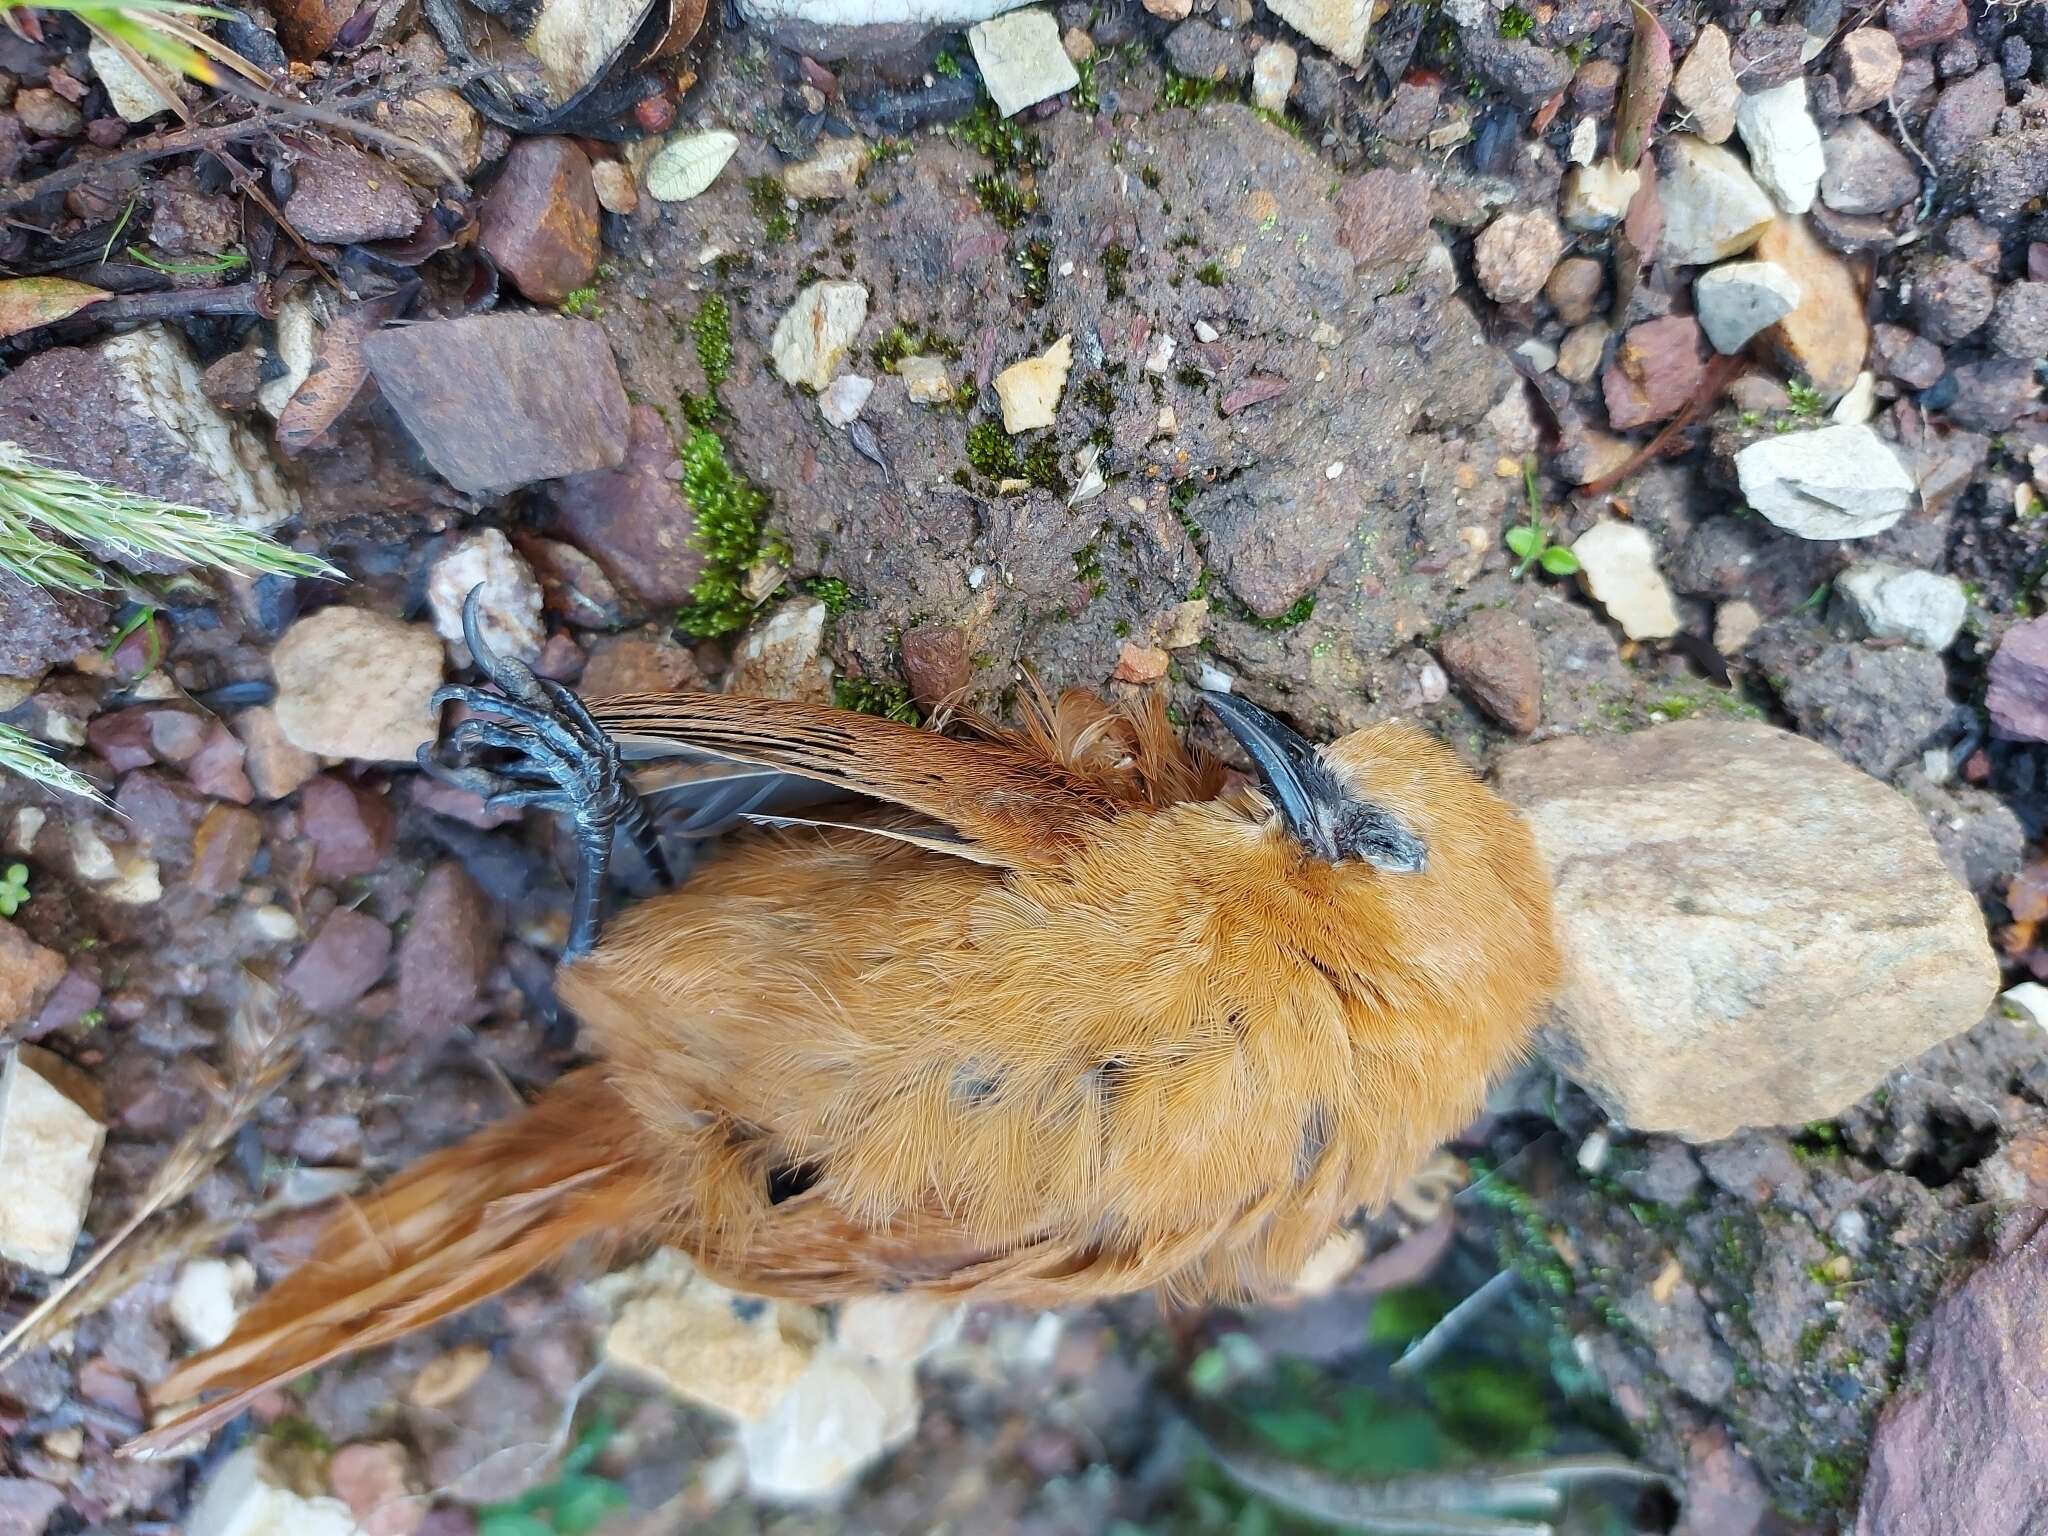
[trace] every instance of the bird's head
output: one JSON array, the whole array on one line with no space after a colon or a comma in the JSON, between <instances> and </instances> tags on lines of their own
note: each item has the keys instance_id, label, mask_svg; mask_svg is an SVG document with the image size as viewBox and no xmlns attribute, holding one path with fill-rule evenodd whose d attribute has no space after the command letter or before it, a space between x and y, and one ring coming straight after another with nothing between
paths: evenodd
<instances>
[{"instance_id":1,"label":"bird's head","mask_svg":"<svg viewBox=\"0 0 2048 1536\"><path fill-rule=\"evenodd\" d=\"M1266 802L1261 902L1286 906L1302 952L1354 990L1386 990L1398 975L1431 988L1488 988L1511 974L1540 993L1549 989L1557 973L1548 877L1526 824L1447 747L1406 724L1387 723L1358 730L1322 748L1313 745L1274 715L1233 694L1208 693L1205 699L1251 758Z\"/></svg>"},{"instance_id":2,"label":"bird's head","mask_svg":"<svg viewBox=\"0 0 2048 1536\"><path fill-rule=\"evenodd\" d=\"M1265 709L1232 694L1209 690L1204 699L1251 759L1261 786L1287 830L1308 854L1332 865L1355 859L1389 875L1419 874L1427 868L1430 853L1419 828L1412 825L1392 806L1371 796L1370 785L1354 782L1357 752L1345 750L1366 733L1347 737L1325 753Z\"/></svg>"}]
</instances>

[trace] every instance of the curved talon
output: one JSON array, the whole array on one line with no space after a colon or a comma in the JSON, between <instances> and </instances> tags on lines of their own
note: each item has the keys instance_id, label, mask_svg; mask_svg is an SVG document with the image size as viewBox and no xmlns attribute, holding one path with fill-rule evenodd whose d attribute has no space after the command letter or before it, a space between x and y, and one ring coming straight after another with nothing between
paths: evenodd
<instances>
[{"instance_id":1,"label":"curved talon","mask_svg":"<svg viewBox=\"0 0 2048 1536\"><path fill-rule=\"evenodd\" d=\"M481 634L480 599L484 584L479 583L472 587L465 599L462 617L464 638L479 671L514 700L531 707L543 705L548 698L531 669L515 658L501 656L489 647Z\"/></svg>"}]
</instances>

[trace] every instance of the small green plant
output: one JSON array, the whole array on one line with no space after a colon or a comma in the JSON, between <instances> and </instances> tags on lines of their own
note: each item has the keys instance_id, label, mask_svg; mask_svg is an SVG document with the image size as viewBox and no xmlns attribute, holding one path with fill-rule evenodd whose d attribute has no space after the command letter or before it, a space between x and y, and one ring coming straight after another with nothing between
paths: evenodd
<instances>
[{"instance_id":1,"label":"small green plant","mask_svg":"<svg viewBox=\"0 0 2048 1536\"><path fill-rule=\"evenodd\" d=\"M1131 257L1129 248L1119 243L1113 243L1104 250L1102 257L1107 297L1111 300L1121 300L1127 296L1127 274Z\"/></svg>"},{"instance_id":2,"label":"small green plant","mask_svg":"<svg viewBox=\"0 0 2048 1536\"><path fill-rule=\"evenodd\" d=\"M273 573L301 577L338 577L340 572L320 557L292 550L256 533L230 525L203 508L168 502L108 485L40 461L14 443L0 443L0 571L34 585L79 592L108 590L119 583L73 544L108 551L115 556L153 556L248 576Z\"/></svg>"},{"instance_id":3,"label":"small green plant","mask_svg":"<svg viewBox=\"0 0 2048 1536\"><path fill-rule=\"evenodd\" d=\"M573 317L590 317L602 312L597 302L598 290L594 284L575 289L565 295L558 307L561 313Z\"/></svg>"},{"instance_id":4,"label":"small green plant","mask_svg":"<svg viewBox=\"0 0 2048 1536\"><path fill-rule=\"evenodd\" d=\"M1254 628L1270 632L1275 632L1295 627L1307 621L1312 615L1317 604L1314 595L1303 595L1280 614L1269 617L1250 616L1249 621Z\"/></svg>"},{"instance_id":5,"label":"small green plant","mask_svg":"<svg viewBox=\"0 0 2048 1536\"><path fill-rule=\"evenodd\" d=\"M609 1421L601 1419L591 1425L564 1460L558 1477L513 1501L484 1507L478 1513L477 1536L588 1536L612 1513L627 1507L630 1501L625 1488L615 1480L592 1474L587 1470L616 1432Z\"/></svg>"},{"instance_id":6,"label":"small green plant","mask_svg":"<svg viewBox=\"0 0 2048 1536\"><path fill-rule=\"evenodd\" d=\"M1003 175L989 175L975 180L972 184L980 207L1005 231L1015 230L1039 206L1036 191L1023 189Z\"/></svg>"},{"instance_id":7,"label":"small green plant","mask_svg":"<svg viewBox=\"0 0 2048 1536\"><path fill-rule=\"evenodd\" d=\"M889 719L908 724L917 724L920 718L908 687L901 683L890 683L842 676L834 679L833 700L836 707Z\"/></svg>"},{"instance_id":8,"label":"small green plant","mask_svg":"<svg viewBox=\"0 0 2048 1536\"><path fill-rule=\"evenodd\" d=\"M1511 4L1502 13L1499 21L1498 30L1500 37L1512 40L1524 39L1531 35L1535 26L1535 18L1532 13L1520 6Z\"/></svg>"},{"instance_id":9,"label":"small green plant","mask_svg":"<svg viewBox=\"0 0 2048 1536\"><path fill-rule=\"evenodd\" d=\"M1077 62L1075 66L1078 82L1073 95L1074 104L1082 110L1093 112L1100 111L1100 101L1095 76L1097 59L1092 55Z\"/></svg>"},{"instance_id":10,"label":"small green plant","mask_svg":"<svg viewBox=\"0 0 2048 1536\"><path fill-rule=\"evenodd\" d=\"M1785 387L1793 411L1797 416L1808 419L1818 419L1825 411L1825 399L1818 388L1805 380L1792 380Z\"/></svg>"},{"instance_id":11,"label":"small green plant","mask_svg":"<svg viewBox=\"0 0 2048 1536\"><path fill-rule=\"evenodd\" d=\"M1197 281L1205 287L1220 288L1225 282L1223 271L1218 263L1211 261L1198 268L1194 275Z\"/></svg>"},{"instance_id":12,"label":"small green plant","mask_svg":"<svg viewBox=\"0 0 2048 1536\"><path fill-rule=\"evenodd\" d=\"M933 60L933 73L940 78L954 79L960 77L962 72L959 64L949 51L941 50Z\"/></svg>"},{"instance_id":13,"label":"small green plant","mask_svg":"<svg viewBox=\"0 0 2048 1536\"><path fill-rule=\"evenodd\" d=\"M997 172L1008 174L1045 165L1045 152L1041 143L1019 120L1003 118L992 100L984 98L969 115L952 129L959 139L988 158Z\"/></svg>"},{"instance_id":14,"label":"small green plant","mask_svg":"<svg viewBox=\"0 0 2048 1536\"><path fill-rule=\"evenodd\" d=\"M1228 88L1221 81L1200 79L1169 70L1161 97L1165 105L1192 109L1207 104L1221 91L1227 92Z\"/></svg>"},{"instance_id":15,"label":"small green plant","mask_svg":"<svg viewBox=\"0 0 2048 1536\"><path fill-rule=\"evenodd\" d=\"M763 519L769 497L730 466L721 438L706 427L693 428L682 448L682 494L696 516L696 538L708 557L708 564L692 590L692 601L679 612L677 624L686 632L704 639L726 634L743 626L756 606L745 590L748 570L763 553Z\"/></svg>"},{"instance_id":16,"label":"small green plant","mask_svg":"<svg viewBox=\"0 0 2048 1536\"><path fill-rule=\"evenodd\" d=\"M241 252L231 251L189 262L169 262L153 256L135 245L127 248L128 256L141 265L168 275L221 276L237 271L248 265L248 257Z\"/></svg>"},{"instance_id":17,"label":"small green plant","mask_svg":"<svg viewBox=\"0 0 2048 1536\"><path fill-rule=\"evenodd\" d=\"M1511 573L1512 579L1521 579L1533 565L1538 565L1549 574L1561 576L1575 574L1580 568L1578 557L1567 547L1553 543L1541 517L1541 505L1536 479L1536 464L1533 457L1525 457L1523 464L1524 487L1529 521L1525 525L1508 529L1504 535L1504 543L1520 561Z\"/></svg>"},{"instance_id":18,"label":"small green plant","mask_svg":"<svg viewBox=\"0 0 2048 1536\"><path fill-rule=\"evenodd\" d=\"M28 867L24 863L16 862L8 865L0 874L0 916L13 917L30 898L29 875Z\"/></svg>"}]
</instances>

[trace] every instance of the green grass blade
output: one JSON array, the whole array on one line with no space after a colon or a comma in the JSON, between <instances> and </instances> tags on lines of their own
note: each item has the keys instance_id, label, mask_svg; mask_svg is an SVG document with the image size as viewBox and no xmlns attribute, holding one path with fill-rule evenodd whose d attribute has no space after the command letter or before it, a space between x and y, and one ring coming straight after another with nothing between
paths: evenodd
<instances>
[{"instance_id":1,"label":"green grass blade","mask_svg":"<svg viewBox=\"0 0 2048 1536\"><path fill-rule=\"evenodd\" d=\"M0 723L0 770L11 772L56 792L81 796L102 804L106 803L98 789L82 775L51 756L41 744L17 728Z\"/></svg>"}]
</instances>

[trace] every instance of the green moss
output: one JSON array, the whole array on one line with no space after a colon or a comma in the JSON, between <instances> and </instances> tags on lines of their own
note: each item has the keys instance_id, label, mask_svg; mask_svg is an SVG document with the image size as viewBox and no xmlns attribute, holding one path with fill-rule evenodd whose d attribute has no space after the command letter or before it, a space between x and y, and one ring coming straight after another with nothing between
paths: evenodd
<instances>
[{"instance_id":1,"label":"green moss","mask_svg":"<svg viewBox=\"0 0 2048 1536\"><path fill-rule=\"evenodd\" d=\"M1202 79L1186 76L1169 69L1161 97L1162 102L1168 106L1192 109L1205 105L1221 94L1227 98L1232 93L1224 81Z\"/></svg>"},{"instance_id":2,"label":"green moss","mask_svg":"<svg viewBox=\"0 0 2048 1536\"><path fill-rule=\"evenodd\" d=\"M1073 92L1073 100L1076 107L1089 112L1100 111L1100 101L1095 78L1096 59L1091 56L1078 61L1075 65L1078 83Z\"/></svg>"},{"instance_id":3,"label":"green moss","mask_svg":"<svg viewBox=\"0 0 2048 1536\"><path fill-rule=\"evenodd\" d=\"M987 418L970 428L965 442L968 460L975 470L994 480L1015 477L1020 467L1008 435L999 421Z\"/></svg>"},{"instance_id":4,"label":"green moss","mask_svg":"<svg viewBox=\"0 0 2048 1536\"><path fill-rule=\"evenodd\" d=\"M1121 244L1112 244L1104 250L1103 259L1107 297L1112 300L1121 300L1127 296L1126 275L1131 257L1131 251Z\"/></svg>"},{"instance_id":5,"label":"green moss","mask_svg":"<svg viewBox=\"0 0 2048 1536\"><path fill-rule=\"evenodd\" d=\"M1171 238L1167 244L1168 251L1177 253L1197 247L1200 243L1197 237L1190 230L1184 230Z\"/></svg>"},{"instance_id":6,"label":"green moss","mask_svg":"<svg viewBox=\"0 0 2048 1536\"><path fill-rule=\"evenodd\" d=\"M1833 1456L1816 1457L1811 1465L1808 1476L1808 1486L1826 1505L1844 1505L1858 1486L1857 1469L1845 1458Z\"/></svg>"},{"instance_id":7,"label":"green moss","mask_svg":"<svg viewBox=\"0 0 2048 1536\"><path fill-rule=\"evenodd\" d=\"M1191 364L1184 364L1176 370L1175 379L1184 386L1199 390L1207 387L1208 378L1199 368Z\"/></svg>"},{"instance_id":8,"label":"green moss","mask_svg":"<svg viewBox=\"0 0 2048 1536\"><path fill-rule=\"evenodd\" d=\"M1015 230L1039 205L1035 190L1022 189L1005 176L992 174L975 180L972 184L980 207L1005 231Z\"/></svg>"},{"instance_id":9,"label":"green moss","mask_svg":"<svg viewBox=\"0 0 2048 1536\"><path fill-rule=\"evenodd\" d=\"M1092 540L1074 551L1071 557L1077 582L1088 589L1091 597L1101 596L1106 589L1099 548L1096 541Z\"/></svg>"},{"instance_id":10,"label":"green moss","mask_svg":"<svg viewBox=\"0 0 2048 1536\"><path fill-rule=\"evenodd\" d=\"M1162 186L1162 176L1155 166L1148 164L1141 168L1140 175L1141 182L1149 190L1157 191Z\"/></svg>"},{"instance_id":11,"label":"green moss","mask_svg":"<svg viewBox=\"0 0 2048 1536\"><path fill-rule=\"evenodd\" d=\"M593 317L603 312L597 303L598 289L594 284L573 290L565 295L558 307L561 313L573 317Z\"/></svg>"},{"instance_id":12,"label":"green moss","mask_svg":"<svg viewBox=\"0 0 2048 1536\"><path fill-rule=\"evenodd\" d=\"M933 73L938 77L951 79L960 77L962 72L958 62L949 51L941 50L933 61Z\"/></svg>"},{"instance_id":13,"label":"green moss","mask_svg":"<svg viewBox=\"0 0 2048 1536\"><path fill-rule=\"evenodd\" d=\"M1252 617L1249 621L1255 628L1266 631L1278 631L1298 626L1312 616L1317 602L1313 595L1305 595L1280 614L1269 618Z\"/></svg>"},{"instance_id":14,"label":"green moss","mask_svg":"<svg viewBox=\"0 0 2048 1536\"><path fill-rule=\"evenodd\" d=\"M1510 40L1527 38L1534 30L1535 18L1530 12L1518 5L1511 4L1502 12L1498 26L1499 35Z\"/></svg>"},{"instance_id":15,"label":"green moss","mask_svg":"<svg viewBox=\"0 0 2048 1536\"><path fill-rule=\"evenodd\" d=\"M917 724L920 718L908 687L904 684L841 676L833 681L833 703L839 708L882 717L908 724Z\"/></svg>"},{"instance_id":16,"label":"green moss","mask_svg":"<svg viewBox=\"0 0 2048 1536\"><path fill-rule=\"evenodd\" d=\"M1106 418L1113 415L1116 403L1114 393L1105 375L1099 372L1091 374L1075 388L1076 397L1084 408L1098 416Z\"/></svg>"},{"instance_id":17,"label":"green moss","mask_svg":"<svg viewBox=\"0 0 2048 1536\"><path fill-rule=\"evenodd\" d=\"M681 408L685 421L693 428L709 428L716 419L719 409L719 403L714 393L700 396L685 394L681 400Z\"/></svg>"},{"instance_id":18,"label":"green moss","mask_svg":"<svg viewBox=\"0 0 2048 1536\"><path fill-rule=\"evenodd\" d=\"M855 604L855 594L844 580L834 577L817 577L806 583L806 590L813 596L821 600L830 616L837 617Z\"/></svg>"},{"instance_id":19,"label":"green moss","mask_svg":"<svg viewBox=\"0 0 2048 1536\"><path fill-rule=\"evenodd\" d=\"M1194 275L1197 281L1207 288L1220 288L1224 283L1224 275L1219 265L1212 260L1196 270Z\"/></svg>"},{"instance_id":20,"label":"green moss","mask_svg":"<svg viewBox=\"0 0 2048 1536\"><path fill-rule=\"evenodd\" d=\"M746 572L763 555L767 495L730 466L722 440L708 428L697 427L682 445L682 494L695 515L697 541L708 557L708 564L692 590L692 601L677 614L678 627L696 637L711 637L729 633L743 626L755 607L745 590Z\"/></svg>"},{"instance_id":21,"label":"green moss","mask_svg":"<svg viewBox=\"0 0 2048 1536\"><path fill-rule=\"evenodd\" d=\"M1045 152L1040 141L1017 120L1003 118L992 100L983 99L969 116L956 125L953 131L959 139L988 158L999 173L1013 174L1021 170L1042 166L1045 162Z\"/></svg>"},{"instance_id":22,"label":"green moss","mask_svg":"<svg viewBox=\"0 0 2048 1536\"><path fill-rule=\"evenodd\" d=\"M1057 444L1053 434L1047 433L1027 451L1022 464L1024 476L1033 485L1064 497L1071 489L1070 483L1062 472Z\"/></svg>"},{"instance_id":23,"label":"green moss","mask_svg":"<svg viewBox=\"0 0 2048 1536\"><path fill-rule=\"evenodd\" d=\"M1808 381L1794 380L1785 385L1792 409L1797 416L1808 419L1816 419L1824 413L1826 402L1820 391Z\"/></svg>"},{"instance_id":24,"label":"green moss","mask_svg":"<svg viewBox=\"0 0 2048 1536\"><path fill-rule=\"evenodd\" d=\"M763 223L764 234L769 243L781 243L793 239L796 232L795 222L787 206L784 188L779 178L765 173L751 178L745 183L753 210Z\"/></svg>"},{"instance_id":25,"label":"green moss","mask_svg":"<svg viewBox=\"0 0 2048 1536\"><path fill-rule=\"evenodd\" d=\"M1042 307L1049 296L1051 247L1043 240L1034 238L1026 241L1013 256L1020 275L1020 295L1032 308Z\"/></svg>"},{"instance_id":26,"label":"green moss","mask_svg":"<svg viewBox=\"0 0 2048 1536\"><path fill-rule=\"evenodd\" d=\"M729 377L732 361L730 333L730 309L725 297L714 293L704 299L692 320L690 327L698 362L713 391Z\"/></svg>"}]
</instances>

